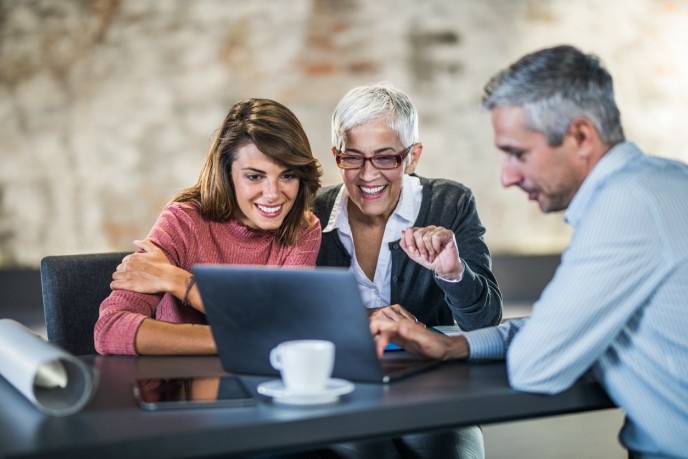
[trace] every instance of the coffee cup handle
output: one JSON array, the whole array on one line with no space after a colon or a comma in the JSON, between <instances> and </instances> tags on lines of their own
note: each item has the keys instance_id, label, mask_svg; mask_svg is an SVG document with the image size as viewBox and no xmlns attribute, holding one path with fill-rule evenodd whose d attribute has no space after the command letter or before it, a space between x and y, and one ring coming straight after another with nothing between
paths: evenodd
<instances>
[{"instance_id":1,"label":"coffee cup handle","mask_svg":"<svg viewBox=\"0 0 688 459\"><path fill-rule=\"evenodd\" d=\"M277 370L281 370L282 364L281 358L281 354L279 348L276 347L270 351L269 359L272 367Z\"/></svg>"}]
</instances>

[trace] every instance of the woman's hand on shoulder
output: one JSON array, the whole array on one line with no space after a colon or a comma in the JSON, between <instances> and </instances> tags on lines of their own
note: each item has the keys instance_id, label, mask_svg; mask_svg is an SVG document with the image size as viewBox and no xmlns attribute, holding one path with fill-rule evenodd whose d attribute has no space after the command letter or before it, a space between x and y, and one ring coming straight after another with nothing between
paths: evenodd
<instances>
[{"instance_id":1,"label":"woman's hand on shoulder","mask_svg":"<svg viewBox=\"0 0 688 459\"><path fill-rule=\"evenodd\" d=\"M121 289L150 294L169 292L173 293L177 290L184 289L184 281L190 275L185 271L171 264L162 250L149 240L133 241L137 247L144 251L130 254L124 257L113 274L113 280L110 285L112 289Z\"/></svg>"}]
</instances>

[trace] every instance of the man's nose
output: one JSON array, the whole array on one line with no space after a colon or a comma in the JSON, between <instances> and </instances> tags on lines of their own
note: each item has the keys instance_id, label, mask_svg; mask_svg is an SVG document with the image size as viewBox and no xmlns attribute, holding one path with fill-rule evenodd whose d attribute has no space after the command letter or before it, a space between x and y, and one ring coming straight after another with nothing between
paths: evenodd
<instances>
[{"instance_id":1,"label":"man's nose","mask_svg":"<svg viewBox=\"0 0 688 459\"><path fill-rule=\"evenodd\" d=\"M503 163L501 169L501 183L503 187L507 188L511 186L519 184L523 179L522 175L518 169L509 163L507 158Z\"/></svg>"}]
</instances>

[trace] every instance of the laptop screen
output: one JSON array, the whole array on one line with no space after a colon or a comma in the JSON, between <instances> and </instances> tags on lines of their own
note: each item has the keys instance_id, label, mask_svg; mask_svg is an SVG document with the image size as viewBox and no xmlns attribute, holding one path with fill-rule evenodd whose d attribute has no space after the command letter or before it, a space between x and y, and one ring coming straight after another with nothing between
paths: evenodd
<instances>
[{"instance_id":1,"label":"laptop screen","mask_svg":"<svg viewBox=\"0 0 688 459\"><path fill-rule=\"evenodd\" d=\"M299 339L325 339L335 343L335 358L334 377L363 382L386 382L395 378L385 374L377 357L373 338L370 332L368 314L363 303L353 274L343 268L288 268L224 265L197 265L192 267L224 369L232 373L278 375L269 362L269 351L283 341ZM408 374L408 368L396 368L400 375ZM410 357L417 367L419 359ZM425 361L427 366L433 362Z\"/></svg>"}]
</instances>

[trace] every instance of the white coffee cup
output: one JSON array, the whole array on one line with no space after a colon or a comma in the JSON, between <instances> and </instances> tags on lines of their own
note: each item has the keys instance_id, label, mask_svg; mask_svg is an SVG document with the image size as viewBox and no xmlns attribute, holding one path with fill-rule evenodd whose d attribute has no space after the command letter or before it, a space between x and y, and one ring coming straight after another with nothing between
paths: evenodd
<instances>
[{"instance_id":1,"label":"white coffee cup","mask_svg":"<svg viewBox=\"0 0 688 459\"><path fill-rule=\"evenodd\" d=\"M335 354L335 348L334 343L324 340L295 340L282 343L270 351L270 363L275 369L280 371L283 382L287 390L294 393L313 393L321 391L325 388L333 370Z\"/></svg>"}]
</instances>

